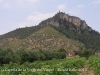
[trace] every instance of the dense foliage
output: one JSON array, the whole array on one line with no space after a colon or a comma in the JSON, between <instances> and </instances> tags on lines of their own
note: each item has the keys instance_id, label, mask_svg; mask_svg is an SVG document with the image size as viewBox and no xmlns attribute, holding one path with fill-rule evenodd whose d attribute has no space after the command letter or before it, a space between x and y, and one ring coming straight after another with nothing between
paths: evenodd
<instances>
[{"instance_id":1,"label":"dense foliage","mask_svg":"<svg viewBox=\"0 0 100 75\"><path fill-rule=\"evenodd\" d=\"M11 62L15 63L20 62L21 64L25 62L31 62L39 60L45 61L43 60L50 60L54 58L59 59L67 58L66 57L66 51L65 50L61 48L61 49L53 51L54 50L41 50L31 51L23 49L14 51L10 49L0 49L0 64L3 65L1 64L6 64Z\"/></svg>"},{"instance_id":2,"label":"dense foliage","mask_svg":"<svg viewBox=\"0 0 100 75\"><path fill-rule=\"evenodd\" d=\"M38 26L33 26L31 27L19 28L18 28L15 30L7 33L3 35L0 35L0 40L3 39L10 38L14 38L23 39L29 36L36 31L40 29L40 27Z\"/></svg>"},{"instance_id":3,"label":"dense foliage","mask_svg":"<svg viewBox=\"0 0 100 75\"><path fill-rule=\"evenodd\" d=\"M93 30L91 31L81 30L80 28L80 31L78 31L75 29L78 29L74 27L76 26L72 25L72 28L73 29L75 30L72 30L71 31L69 26L71 26L70 24L68 27L68 25L65 24L66 27L67 25L67 27L63 28L59 27L61 28L57 27L59 28L55 27L54 28L60 32L62 32L65 36L66 34L66 37L77 40L83 43L86 48L91 48L96 51L99 51L100 49L100 45L99 47L100 43L100 34L97 32Z\"/></svg>"},{"instance_id":4,"label":"dense foliage","mask_svg":"<svg viewBox=\"0 0 100 75\"><path fill-rule=\"evenodd\" d=\"M89 59L89 68L94 70L95 74L96 75L100 75L100 56L91 56Z\"/></svg>"},{"instance_id":5,"label":"dense foliage","mask_svg":"<svg viewBox=\"0 0 100 75\"><path fill-rule=\"evenodd\" d=\"M79 51L75 52L77 56L78 54L80 57L84 57L88 59L89 57L95 54L95 52L91 49L86 49L88 50Z\"/></svg>"},{"instance_id":6,"label":"dense foliage","mask_svg":"<svg viewBox=\"0 0 100 75\"><path fill-rule=\"evenodd\" d=\"M37 61L32 63L26 62L22 64L21 65L17 63L13 63L5 64L4 65L0 67L0 74L3 75L79 75L79 72L84 71L88 71L84 69L83 70L83 66L86 61L86 59L84 58L69 58L67 59L55 59L47 61Z\"/></svg>"}]
</instances>

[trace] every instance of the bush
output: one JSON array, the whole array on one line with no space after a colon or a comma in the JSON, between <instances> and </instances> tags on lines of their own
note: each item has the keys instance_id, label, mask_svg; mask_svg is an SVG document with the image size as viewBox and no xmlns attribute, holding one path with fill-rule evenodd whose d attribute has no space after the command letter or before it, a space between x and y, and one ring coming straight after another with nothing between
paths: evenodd
<instances>
[{"instance_id":1,"label":"bush","mask_svg":"<svg viewBox=\"0 0 100 75\"><path fill-rule=\"evenodd\" d=\"M79 53L81 54L78 54L82 57L86 57L87 59L92 55L94 55L94 51L91 49L87 49L89 50L85 50Z\"/></svg>"}]
</instances>

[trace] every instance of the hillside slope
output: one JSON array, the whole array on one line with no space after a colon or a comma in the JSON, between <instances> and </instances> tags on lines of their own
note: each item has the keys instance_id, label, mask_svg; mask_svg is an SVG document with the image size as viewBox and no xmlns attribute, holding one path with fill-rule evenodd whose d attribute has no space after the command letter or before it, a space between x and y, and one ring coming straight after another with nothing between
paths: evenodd
<instances>
[{"instance_id":1,"label":"hillside slope","mask_svg":"<svg viewBox=\"0 0 100 75\"><path fill-rule=\"evenodd\" d=\"M54 16L43 21L39 23L39 25L31 27L20 28L3 35L0 35L0 47L3 48L11 48L15 49L24 48L31 50L29 49L58 49L62 47L63 47L68 50L80 50L78 49L82 50L83 48L84 47L88 49L91 48L96 51L100 51L100 33L94 30L90 27L87 25L85 21L80 19L80 18L73 16L71 16L62 12L58 12L58 13L54 15Z\"/></svg>"},{"instance_id":2,"label":"hillside slope","mask_svg":"<svg viewBox=\"0 0 100 75\"><path fill-rule=\"evenodd\" d=\"M66 49L67 50L79 50L81 47L81 49L84 48L83 44L77 41L73 40L72 40L68 38L64 35L56 30L52 27L48 26L49 27L46 27L34 33L30 36L28 38L30 44L32 45L31 48L38 49L40 49L38 48L49 50L47 49L53 50L51 49L55 50L60 49L62 47Z\"/></svg>"},{"instance_id":3,"label":"hillside slope","mask_svg":"<svg viewBox=\"0 0 100 75\"><path fill-rule=\"evenodd\" d=\"M71 16L62 12L59 12L52 17L41 22L41 23L38 25L42 27L51 25L57 30L63 34L67 36L66 37L70 38L71 39L77 40L81 42L85 45L86 48L91 48L96 51L100 51L100 33L94 30L89 26L87 24L85 21L86 20L81 20L81 19L75 16Z\"/></svg>"},{"instance_id":4,"label":"hillside slope","mask_svg":"<svg viewBox=\"0 0 100 75\"><path fill-rule=\"evenodd\" d=\"M53 27L48 26L46 27L45 27L33 33L33 34L26 38L21 40L17 39L13 41L9 41L9 43L7 43L5 47L9 47L15 49L24 48L30 50L35 50L33 49L37 50L35 49L51 50L57 50L61 48L62 47L66 49L67 50L79 50L84 48L83 44L78 41L72 40L68 38L64 35L53 28ZM10 38L9 40L11 40Z\"/></svg>"}]
</instances>

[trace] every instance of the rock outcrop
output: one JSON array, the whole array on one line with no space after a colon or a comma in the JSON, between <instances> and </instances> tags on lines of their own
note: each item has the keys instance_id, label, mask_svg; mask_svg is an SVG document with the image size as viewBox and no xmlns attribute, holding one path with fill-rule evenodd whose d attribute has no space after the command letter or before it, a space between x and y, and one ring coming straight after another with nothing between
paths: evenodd
<instances>
[{"instance_id":1,"label":"rock outcrop","mask_svg":"<svg viewBox=\"0 0 100 75\"><path fill-rule=\"evenodd\" d=\"M91 31L91 30L90 26L89 28L85 21L80 19L80 18L73 16L71 16L62 12L57 12L59 13L55 14L56 15L46 20L41 22L39 25L42 26L52 25L56 27L58 27L63 24L64 26L63 22L62 24L58 22L62 20L72 24L76 26L78 28L82 29L82 30L86 29Z\"/></svg>"}]
</instances>

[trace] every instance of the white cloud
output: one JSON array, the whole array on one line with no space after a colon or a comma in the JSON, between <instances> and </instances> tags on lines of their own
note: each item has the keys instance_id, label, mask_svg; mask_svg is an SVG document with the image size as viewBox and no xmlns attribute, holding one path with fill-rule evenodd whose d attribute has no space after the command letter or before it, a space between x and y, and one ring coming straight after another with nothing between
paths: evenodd
<instances>
[{"instance_id":1,"label":"white cloud","mask_svg":"<svg viewBox=\"0 0 100 75\"><path fill-rule=\"evenodd\" d=\"M11 2L9 1L4 0L0 0L0 8L7 9L11 7Z\"/></svg>"},{"instance_id":2,"label":"white cloud","mask_svg":"<svg viewBox=\"0 0 100 75\"><path fill-rule=\"evenodd\" d=\"M56 12L52 13L46 13L46 14L38 12L35 12L31 14L32 15L27 16L26 20L22 22L16 24L15 26L17 26L17 28L20 27L32 26L37 25L42 21L53 16L55 13Z\"/></svg>"},{"instance_id":3,"label":"white cloud","mask_svg":"<svg viewBox=\"0 0 100 75\"><path fill-rule=\"evenodd\" d=\"M0 3L1 7L0 8L8 8L6 9L11 8L17 7L18 8L23 8L32 7L33 5L34 4L40 1L41 0L0 0Z\"/></svg>"},{"instance_id":4,"label":"white cloud","mask_svg":"<svg viewBox=\"0 0 100 75\"><path fill-rule=\"evenodd\" d=\"M7 9L10 8L10 3L6 3L8 2L4 3L3 2L2 7Z\"/></svg>"},{"instance_id":5,"label":"white cloud","mask_svg":"<svg viewBox=\"0 0 100 75\"><path fill-rule=\"evenodd\" d=\"M16 0L16 2L20 4L27 3L34 3L39 1L41 0Z\"/></svg>"},{"instance_id":6,"label":"white cloud","mask_svg":"<svg viewBox=\"0 0 100 75\"><path fill-rule=\"evenodd\" d=\"M87 4L81 4L76 7L80 8L87 7L89 6L96 5L100 4L100 0L95 0Z\"/></svg>"},{"instance_id":7,"label":"white cloud","mask_svg":"<svg viewBox=\"0 0 100 75\"><path fill-rule=\"evenodd\" d=\"M38 12L34 12L28 16L27 16L26 20L17 24L17 27L21 27L32 26L37 25L42 21L49 18L54 16L57 12L56 10L55 12L49 13L44 13ZM73 15L78 14L80 12L76 10L72 11L74 10L71 10L66 12L69 13Z\"/></svg>"},{"instance_id":8,"label":"white cloud","mask_svg":"<svg viewBox=\"0 0 100 75\"><path fill-rule=\"evenodd\" d=\"M48 18L53 16L55 13L47 13L45 14L37 12L32 13L34 14L28 16L27 19L27 20L31 21L35 21L33 22L37 23Z\"/></svg>"},{"instance_id":9,"label":"white cloud","mask_svg":"<svg viewBox=\"0 0 100 75\"><path fill-rule=\"evenodd\" d=\"M23 21L19 21L9 22L8 24L8 22L4 24L9 26L6 27L7 29L0 30L0 34L3 34L10 31L20 27L20 28L28 26L28 27L37 25L42 21L53 16L56 12L48 13L34 12L32 13L26 17ZM1 22L1 21L0 20L0 22ZM2 29L2 28L1 27L1 29ZM8 28L9 28L9 29L8 30Z\"/></svg>"},{"instance_id":10,"label":"white cloud","mask_svg":"<svg viewBox=\"0 0 100 75\"><path fill-rule=\"evenodd\" d=\"M82 4L77 6L78 8L82 8L86 6Z\"/></svg>"},{"instance_id":11,"label":"white cloud","mask_svg":"<svg viewBox=\"0 0 100 75\"><path fill-rule=\"evenodd\" d=\"M58 10L62 10L66 8L66 5L64 4L59 4L57 7Z\"/></svg>"},{"instance_id":12,"label":"white cloud","mask_svg":"<svg viewBox=\"0 0 100 75\"><path fill-rule=\"evenodd\" d=\"M56 10L55 12L49 13L44 13L38 12L34 12L28 16L27 17L25 20L26 21L21 22L17 24L15 23L17 27L21 27L32 26L37 25L42 21L49 18L54 16L57 12ZM72 11L74 10L69 10L66 12L74 15L80 13L76 10Z\"/></svg>"},{"instance_id":13,"label":"white cloud","mask_svg":"<svg viewBox=\"0 0 100 75\"><path fill-rule=\"evenodd\" d=\"M22 27L25 27L29 25L30 26L30 23L29 22L20 22L20 23L18 23L16 26L17 26L17 28L20 27L22 28ZM16 27L15 28L16 28Z\"/></svg>"},{"instance_id":14,"label":"white cloud","mask_svg":"<svg viewBox=\"0 0 100 75\"><path fill-rule=\"evenodd\" d=\"M83 4L77 5L78 8L82 8L90 6L96 5L100 4L100 0L95 0L87 4Z\"/></svg>"},{"instance_id":15,"label":"white cloud","mask_svg":"<svg viewBox=\"0 0 100 75\"><path fill-rule=\"evenodd\" d=\"M100 0L96 0L92 2L93 5L100 4Z\"/></svg>"},{"instance_id":16,"label":"white cloud","mask_svg":"<svg viewBox=\"0 0 100 75\"><path fill-rule=\"evenodd\" d=\"M27 0L25 1L32 2L38 2L40 0Z\"/></svg>"}]
</instances>

